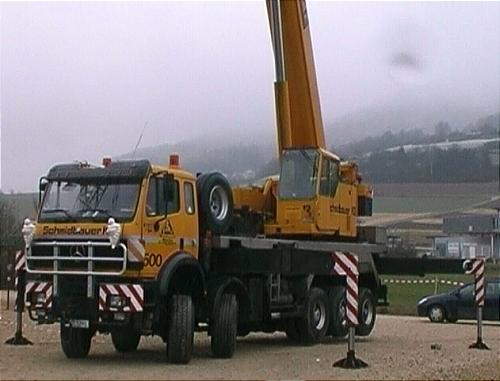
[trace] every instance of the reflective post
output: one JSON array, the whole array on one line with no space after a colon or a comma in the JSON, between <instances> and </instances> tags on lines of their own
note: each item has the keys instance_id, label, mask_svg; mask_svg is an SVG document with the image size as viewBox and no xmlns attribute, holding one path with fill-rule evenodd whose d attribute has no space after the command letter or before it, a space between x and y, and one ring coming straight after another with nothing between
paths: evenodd
<instances>
[{"instance_id":1,"label":"reflective post","mask_svg":"<svg viewBox=\"0 0 500 381\"><path fill-rule=\"evenodd\" d=\"M22 333L22 315L24 311L25 283L25 270L19 270L18 273L17 294L16 303L16 311L17 315L16 320L16 331L14 336L6 341L5 344L16 345L32 345L33 343L24 337Z\"/></svg>"},{"instance_id":2,"label":"reflective post","mask_svg":"<svg viewBox=\"0 0 500 381\"><path fill-rule=\"evenodd\" d=\"M480 349L485 350L489 350L490 348L483 342L482 337L482 306L477 306L477 341L469 346L469 348Z\"/></svg>"}]
</instances>

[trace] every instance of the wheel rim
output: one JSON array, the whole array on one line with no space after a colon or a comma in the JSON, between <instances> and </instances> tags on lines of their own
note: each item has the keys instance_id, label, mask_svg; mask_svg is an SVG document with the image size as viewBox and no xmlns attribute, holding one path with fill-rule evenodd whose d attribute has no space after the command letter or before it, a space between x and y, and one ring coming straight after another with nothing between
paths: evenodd
<instances>
[{"instance_id":1,"label":"wheel rim","mask_svg":"<svg viewBox=\"0 0 500 381\"><path fill-rule=\"evenodd\" d=\"M443 318L443 312L441 308L436 306L432 308L431 307L430 316L431 320L434 321L441 321Z\"/></svg>"},{"instance_id":2,"label":"wheel rim","mask_svg":"<svg viewBox=\"0 0 500 381\"><path fill-rule=\"evenodd\" d=\"M361 312L362 310L362 320L364 324L368 326L372 323L373 319L373 306L370 300L367 299L363 302Z\"/></svg>"},{"instance_id":3,"label":"wheel rim","mask_svg":"<svg viewBox=\"0 0 500 381\"><path fill-rule=\"evenodd\" d=\"M228 213L229 206L229 202L228 197L224 189L220 185L216 185L210 192L209 200L210 210L212 215L217 221L221 221L225 219Z\"/></svg>"},{"instance_id":4,"label":"wheel rim","mask_svg":"<svg viewBox=\"0 0 500 381\"><path fill-rule=\"evenodd\" d=\"M316 330L321 330L325 326L326 318L326 305L320 301L318 301L314 306L312 312L313 320L313 324Z\"/></svg>"}]
</instances>

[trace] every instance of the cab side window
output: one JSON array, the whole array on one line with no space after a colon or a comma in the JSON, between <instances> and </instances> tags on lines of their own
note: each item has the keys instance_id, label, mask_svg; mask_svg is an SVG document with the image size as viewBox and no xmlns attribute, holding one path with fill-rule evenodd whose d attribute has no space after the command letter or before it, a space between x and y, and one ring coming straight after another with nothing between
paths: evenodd
<instances>
[{"instance_id":1,"label":"cab side window","mask_svg":"<svg viewBox=\"0 0 500 381\"><path fill-rule=\"evenodd\" d=\"M330 158L323 157L321 170L320 191L320 195L327 196L334 196L338 185L339 176L338 171L338 163Z\"/></svg>"},{"instance_id":2,"label":"cab side window","mask_svg":"<svg viewBox=\"0 0 500 381\"><path fill-rule=\"evenodd\" d=\"M165 182L163 176L155 176L150 179L146 205L146 212L148 216L164 216L166 211L169 214L179 211L179 185L177 180L174 183L173 191L171 195L167 194L167 190L165 186Z\"/></svg>"},{"instance_id":3,"label":"cab side window","mask_svg":"<svg viewBox=\"0 0 500 381\"><path fill-rule=\"evenodd\" d=\"M185 206L185 210L187 214L193 214L195 213L194 192L193 184L189 182L184 182L184 190Z\"/></svg>"}]
</instances>

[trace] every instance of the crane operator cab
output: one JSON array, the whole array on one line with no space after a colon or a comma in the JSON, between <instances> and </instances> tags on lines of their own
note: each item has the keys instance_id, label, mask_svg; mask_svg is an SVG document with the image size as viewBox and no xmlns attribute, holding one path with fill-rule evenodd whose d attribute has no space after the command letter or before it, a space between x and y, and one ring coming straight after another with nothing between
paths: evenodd
<instances>
[{"instance_id":1,"label":"crane operator cab","mask_svg":"<svg viewBox=\"0 0 500 381\"><path fill-rule=\"evenodd\" d=\"M339 157L323 149L287 149L283 151L277 198L276 220L265 226L266 235L274 236L283 235L330 235L342 237L356 237L357 233L356 222L358 216L371 215L372 196L373 192L371 186L360 183L361 179L358 173L358 166L352 162L341 161Z\"/></svg>"}]
</instances>

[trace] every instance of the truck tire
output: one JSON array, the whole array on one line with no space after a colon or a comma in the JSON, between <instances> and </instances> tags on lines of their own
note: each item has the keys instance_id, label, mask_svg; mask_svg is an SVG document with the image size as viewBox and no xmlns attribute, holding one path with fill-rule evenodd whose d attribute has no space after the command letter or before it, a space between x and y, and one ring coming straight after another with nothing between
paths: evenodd
<instances>
[{"instance_id":1,"label":"truck tire","mask_svg":"<svg viewBox=\"0 0 500 381\"><path fill-rule=\"evenodd\" d=\"M60 337L62 349L67 358L83 358L87 356L89 352L91 343L92 334L90 329L86 329L67 327L61 322L60 329Z\"/></svg>"},{"instance_id":2,"label":"truck tire","mask_svg":"<svg viewBox=\"0 0 500 381\"><path fill-rule=\"evenodd\" d=\"M303 316L297 319L297 327L300 341L304 344L313 344L319 342L324 339L325 336L330 323L330 314L327 294L320 288L310 288L305 304L304 312Z\"/></svg>"},{"instance_id":3,"label":"truck tire","mask_svg":"<svg viewBox=\"0 0 500 381\"><path fill-rule=\"evenodd\" d=\"M194 336L194 307L190 295L173 295L170 300L169 307L169 319L167 343L167 360L172 363L181 364L185 364L189 362L192 356Z\"/></svg>"},{"instance_id":4,"label":"truck tire","mask_svg":"<svg viewBox=\"0 0 500 381\"><path fill-rule=\"evenodd\" d=\"M202 231L209 230L216 234L223 234L229 227L231 223L233 215L233 202L232 191L228 181L225 176L218 172L211 172L199 176L196 184L198 193L200 225Z\"/></svg>"},{"instance_id":5,"label":"truck tire","mask_svg":"<svg viewBox=\"0 0 500 381\"><path fill-rule=\"evenodd\" d=\"M111 331L111 337L113 345L116 350L121 353L133 352L137 349L141 336L139 332L130 327L126 327L120 328Z\"/></svg>"},{"instance_id":6,"label":"truck tire","mask_svg":"<svg viewBox=\"0 0 500 381\"><path fill-rule=\"evenodd\" d=\"M359 303L358 320L359 324L356 328L356 334L360 336L368 336L373 330L376 318L376 303L375 298L373 294L369 289L365 288L361 288L359 296Z\"/></svg>"},{"instance_id":7,"label":"truck tire","mask_svg":"<svg viewBox=\"0 0 500 381\"><path fill-rule=\"evenodd\" d=\"M236 297L234 294L223 294L218 307L216 307L212 324L211 339L211 349L214 357L223 358L231 358L234 353L236 344L238 312L238 305Z\"/></svg>"},{"instance_id":8,"label":"truck tire","mask_svg":"<svg viewBox=\"0 0 500 381\"><path fill-rule=\"evenodd\" d=\"M345 287L334 287L330 292L329 302L331 314L330 331L333 337L337 337L344 338L348 333L348 328L346 320L346 302Z\"/></svg>"}]
</instances>

